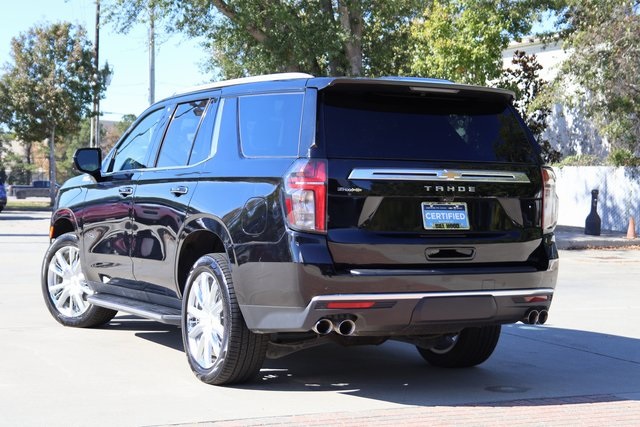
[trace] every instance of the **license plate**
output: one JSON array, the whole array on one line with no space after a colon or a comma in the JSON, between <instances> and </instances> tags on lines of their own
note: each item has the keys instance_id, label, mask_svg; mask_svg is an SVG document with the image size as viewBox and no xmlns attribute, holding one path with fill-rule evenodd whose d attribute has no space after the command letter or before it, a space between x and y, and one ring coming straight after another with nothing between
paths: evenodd
<instances>
[{"instance_id":1,"label":"license plate","mask_svg":"<svg viewBox=\"0 0 640 427\"><path fill-rule=\"evenodd\" d=\"M422 202L422 213L424 228L427 230L469 230L470 228L466 203L434 203Z\"/></svg>"}]
</instances>

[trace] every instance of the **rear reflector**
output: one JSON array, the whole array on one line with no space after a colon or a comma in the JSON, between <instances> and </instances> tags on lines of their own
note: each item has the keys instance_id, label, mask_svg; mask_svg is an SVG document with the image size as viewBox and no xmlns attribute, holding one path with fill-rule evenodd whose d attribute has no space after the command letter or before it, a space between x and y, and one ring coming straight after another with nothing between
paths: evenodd
<instances>
[{"instance_id":1,"label":"rear reflector","mask_svg":"<svg viewBox=\"0 0 640 427\"><path fill-rule=\"evenodd\" d=\"M346 301L342 302L335 301L333 302L329 302L325 305L327 309L363 309L372 308L376 304L375 301L354 301L350 302Z\"/></svg>"},{"instance_id":2,"label":"rear reflector","mask_svg":"<svg viewBox=\"0 0 640 427\"><path fill-rule=\"evenodd\" d=\"M549 297L545 295L546 296L537 296L525 297L524 300L527 303L536 303L547 302L549 299Z\"/></svg>"}]
</instances>

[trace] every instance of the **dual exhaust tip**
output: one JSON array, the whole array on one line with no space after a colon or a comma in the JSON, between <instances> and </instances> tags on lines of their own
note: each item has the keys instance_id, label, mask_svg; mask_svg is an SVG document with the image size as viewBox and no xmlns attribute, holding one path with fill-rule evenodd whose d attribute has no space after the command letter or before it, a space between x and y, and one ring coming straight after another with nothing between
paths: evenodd
<instances>
[{"instance_id":1,"label":"dual exhaust tip","mask_svg":"<svg viewBox=\"0 0 640 427\"><path fill-rule=\"evenodd\" d=\"M356 327L354 320L346 319L334 322L326 318L322 318L316 322L312 329L316 334L321 335L326 335L334 331L340 335L347 336L353 335L355 333Z\"/></svg>"},{"instance_id":2,"label":"dual exhaust tip","mask_svg":"<svg viewBox=\"0 0 640 427\"><path fill-rule=\"evenodd\" d=\"M528 324L534 325L538 324L541 325L545 324L548 318L548 311L545 309L538 310L536 309L532 309L527 312L522 320L523 323Z\"/></svg>"}]
</instances>

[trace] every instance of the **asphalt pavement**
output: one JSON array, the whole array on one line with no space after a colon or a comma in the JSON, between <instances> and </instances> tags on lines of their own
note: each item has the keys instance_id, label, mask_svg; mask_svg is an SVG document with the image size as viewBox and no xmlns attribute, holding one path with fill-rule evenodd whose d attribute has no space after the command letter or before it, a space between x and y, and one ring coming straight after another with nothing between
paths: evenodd
<instances>
[{"instance_id":1,"label":"asphalt pavement","mask_svg":"<svg viewBox=\"0 0 640 427\"><path fill-rule=\"evenodd\" d=\"M548 322L544 327L519 324L505 326L496 352L485 364L469 370L447 370L427 366L412 346L395 341L376 346L345 348L331 345L310 349L276 360L267 360L257 382L233 387L213 387L200 383L187 367L179 329L120 313L108 326L92 329L64 328L55 322L44 307L39 282L41 259L48 243L48 212L6 211L0 213L0 330L0 425L95 426L187 425L246 426L284 425L293 426L431 425L448 426L640 426L640 285L640 241L626 238L626 233L602 232L601 236L587 236L580 228L558 227L557 241L560 248L589 248L593 250L562 250L558 284Z\"/></svg>"}]
</instances>

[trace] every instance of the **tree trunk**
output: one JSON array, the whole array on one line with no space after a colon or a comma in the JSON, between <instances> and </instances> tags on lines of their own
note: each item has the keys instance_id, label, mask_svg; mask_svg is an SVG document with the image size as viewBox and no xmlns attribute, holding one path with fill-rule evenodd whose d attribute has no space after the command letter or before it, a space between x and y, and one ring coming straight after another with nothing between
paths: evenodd
<instances>
[{"instance_id":1,"label":"tree trunk","mask_svg":"<svg viewBox=\"0 0 640 427\"><path fill-rule=\"evenodd\" d=\"M49 187L50 205L53 207L55 203L56 193L56 168L54 144L55 136L55 124L51 131L51 135L49 141L49 171L50 189Z\"/></svg>"},{"instance_id":2,"label":"tree trunk","mask_svg":"<svg viewBox=\"0 0 640 427\"><path fill-rule=\"evenodd\" d=\"M341 63L337 53L332 48L329 52L328 63L328 72L329 76L338 76L340 72L341 67L340 66ZM335 13L333 5L331 0L321 0L321 7L326 18L331 24L332 27L335 23ZM320 64L318 63L316 57L315 61L317 65L318 71L320 70ZM320 75L319 71L316 75Z\"/></svg>"},{"instance_id":3,"label":"tree trunk","mask_svg":"<svg viewBox=\"0 0 640 427\"><path fill-rule=\"evenodd\" d=\"M362 75L363 62L362 59L362 43L363 17L361 4L358 0L349 2L348 4L347 0L338 0L338 12L341 25L347 36L344 45L346 55L350 70L350 74L354 76L358 76Z\"/></svg>"}]
</instances>

